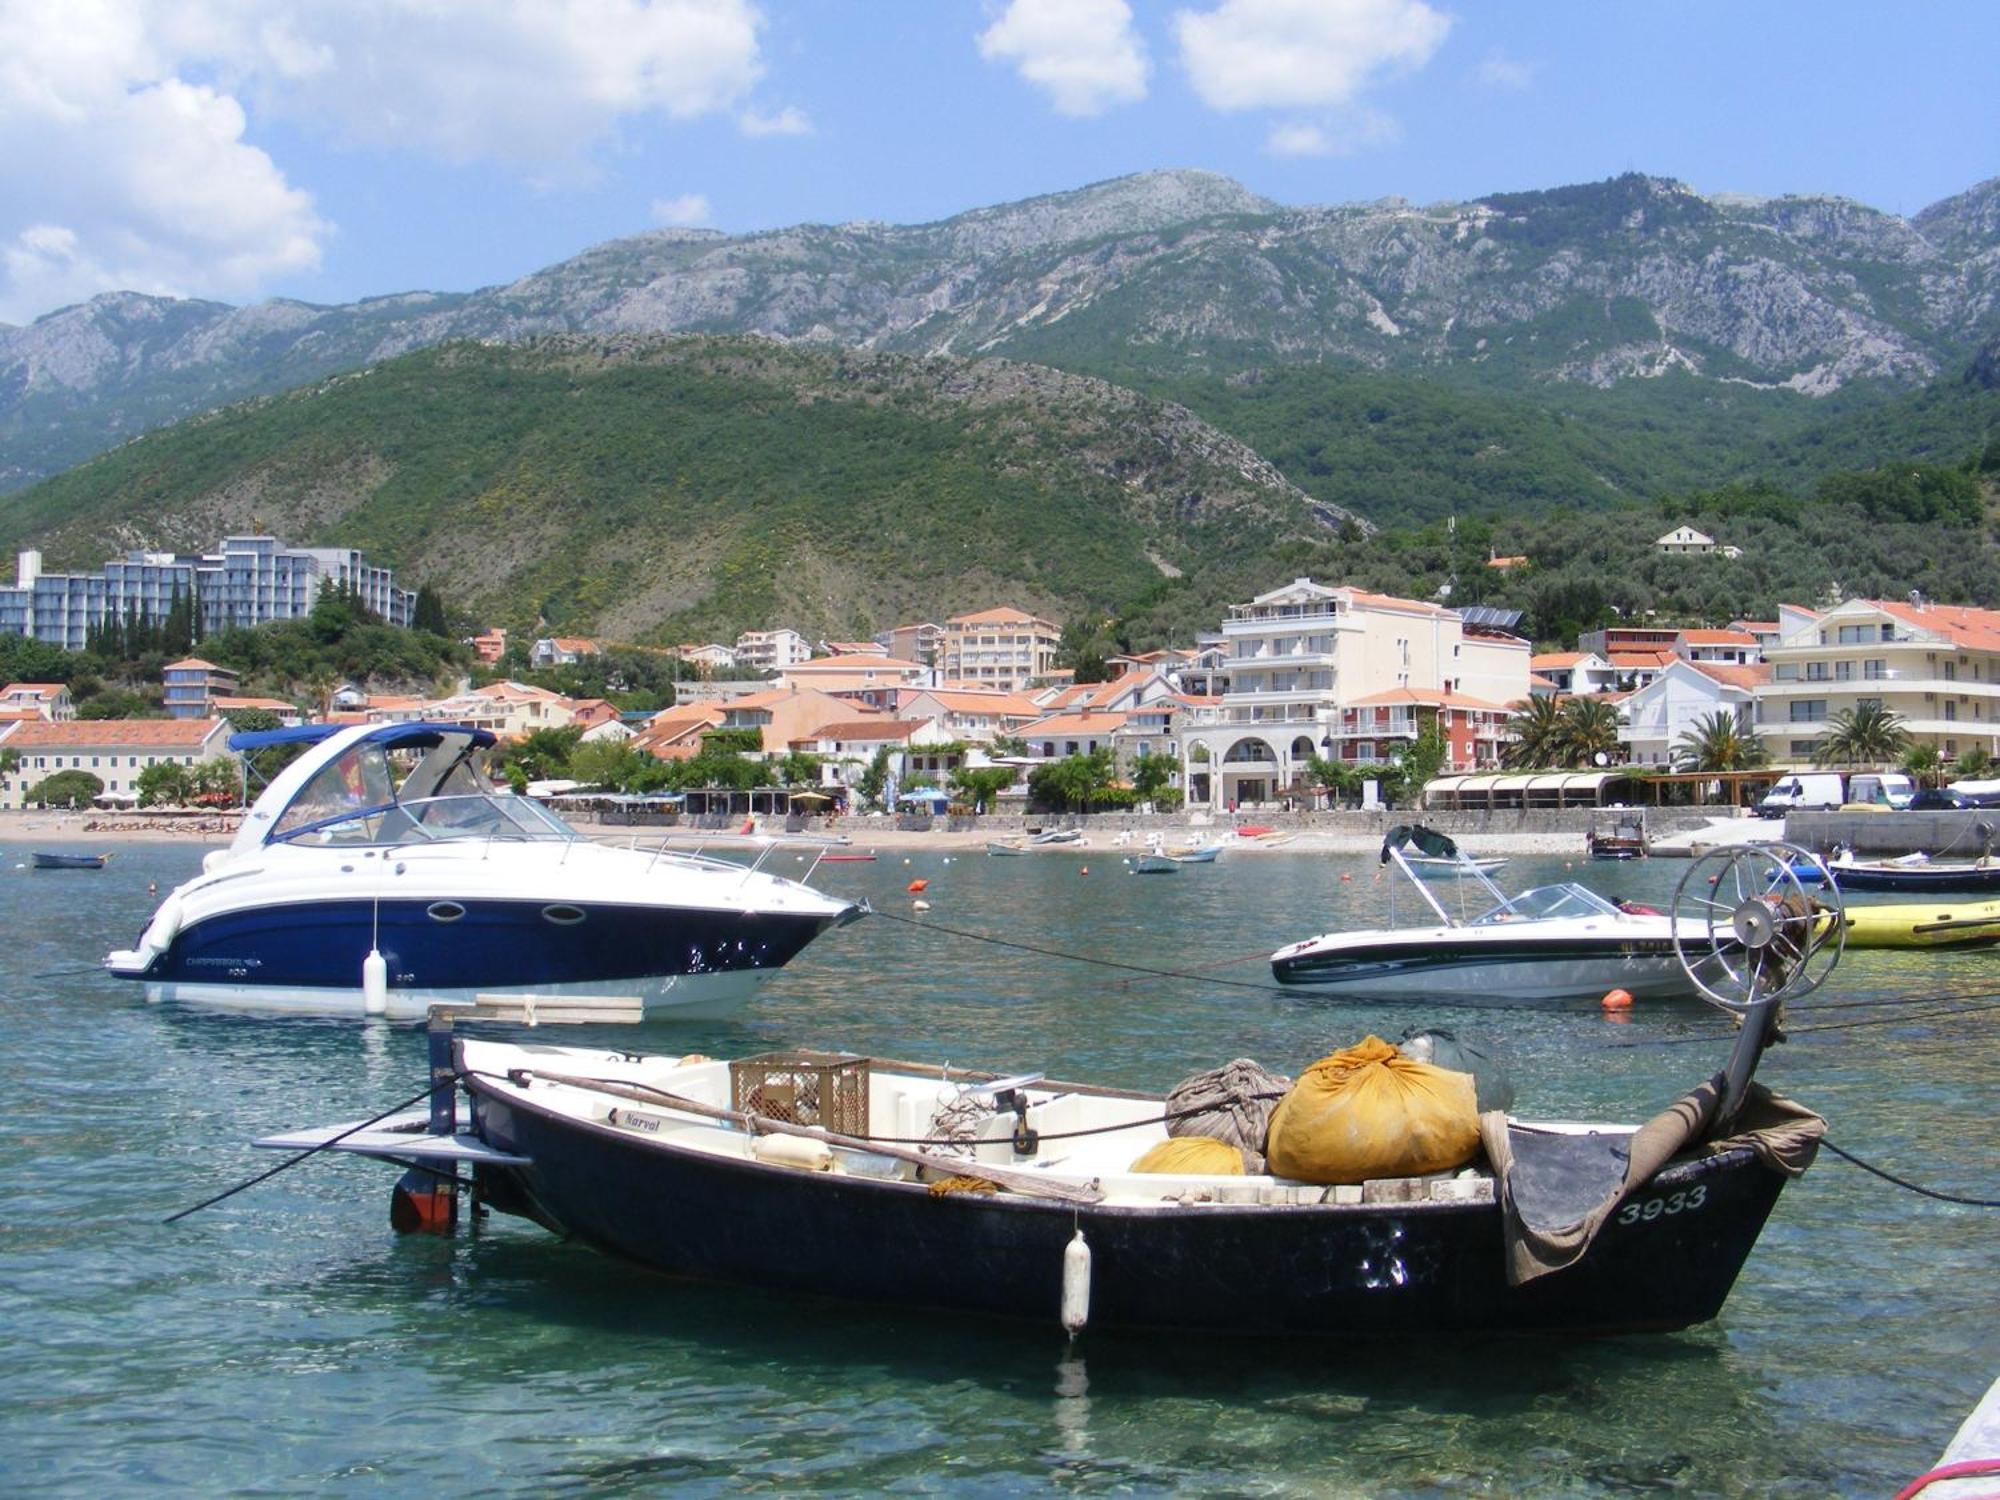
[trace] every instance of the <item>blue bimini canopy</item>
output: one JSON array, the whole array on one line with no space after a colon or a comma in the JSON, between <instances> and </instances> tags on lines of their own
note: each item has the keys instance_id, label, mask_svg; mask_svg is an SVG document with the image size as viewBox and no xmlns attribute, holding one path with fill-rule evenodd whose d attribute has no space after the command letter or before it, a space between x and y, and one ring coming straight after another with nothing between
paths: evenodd
<instances>
[{"instance_id":1,"label":"blue bimini canopy","mask_svg":"<svg viewBox=\"0 0 2000 1500\"><path fill-rule=\"evenodd\" d=\"M902 793L898 799L902 803L920 803L935 806L939 804L948 804L950 800L949 795L943 791L935 788L924 787Z\"/></svg>"},{"instance_id":2,"label":"blue bimini canopy","mask_svg":"<svg viewBox=\"0 0 2000 1500\"><path fill-rule=\"evenodd\" d=\"M418 722L400 722L373 726L371 732L357 737L354 743L379 745L386 749L413 746L436 746L447 733L471 735L473 746L482 747L496 743L496 737L489 731L467 725ZM240 732L231 736L227 747L235 751L253 750L278 745L317 743L356 726L346 724L312 724L269 730Z\"/></svg>"}]
</instances>

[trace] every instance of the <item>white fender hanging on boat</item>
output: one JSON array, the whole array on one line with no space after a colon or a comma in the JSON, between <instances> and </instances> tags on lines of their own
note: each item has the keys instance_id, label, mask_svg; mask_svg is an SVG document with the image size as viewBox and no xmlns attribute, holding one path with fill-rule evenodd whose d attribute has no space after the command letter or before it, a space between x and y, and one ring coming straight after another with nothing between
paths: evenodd
<instances>
[{"instance_id":1,"label":"white fender hanging on boat","mask_svg":"<svg viewBox=\"0 0 2000 1500\"><path fill-rule=\"evenodd\" d=\"M1092 1253L1079 1227L1065 1249L1063 1257L1061 1319L1065 1331L1074 1337L1088 1322L1090 1302L1092 1269Z\"/></svg>"},{"instance_id":2,"label":"white fender hanging on boat","mask_svg":"<svg viewBox=\"0 0 2000 1500\"><path fill-rule=\"evenodd\" d=\"M387 964L379 949L371 948L362 968L362 988L365 1014L380 1015L385 1014L387 1002Z\"/></svg>"}]
</instances>

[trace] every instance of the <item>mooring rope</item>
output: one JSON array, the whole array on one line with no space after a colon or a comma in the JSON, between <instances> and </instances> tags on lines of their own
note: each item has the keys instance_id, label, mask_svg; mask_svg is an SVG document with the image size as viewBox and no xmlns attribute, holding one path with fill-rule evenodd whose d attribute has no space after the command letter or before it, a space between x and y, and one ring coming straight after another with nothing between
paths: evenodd
<instances>
[{"instance_id":1,"label":"mooring rope","mask_svg":"<svg viewBox=\"0 0 2000 1500\"><path fill-rule=\"evenodd\" d=\"M169 1216L161 1223L170 1224L270 1179L369 1127L430 1097L437 1085L435 1080L410 1098L319 1143L300 1152L277 1165L222 1192ZM455 1072L450 1083L454 1090L464 1075Z\"/></svg>"},{"instance_id":2,"label":"mooring rope","mask_svg":"<svg viewBox=\"0 0 2000 1500\"><path fill-rule=\"evenodd\" d=\"M1875 1176L1898 1187L1927 1198L1958 1205L1987 1208L2000 1208L2000 1199L1983 1199L1952 1194L1924 1187L1887 1171L1864 1160L1823 1137L1819 1144L1841 1158Z\"/></svg>"}]
</instances>

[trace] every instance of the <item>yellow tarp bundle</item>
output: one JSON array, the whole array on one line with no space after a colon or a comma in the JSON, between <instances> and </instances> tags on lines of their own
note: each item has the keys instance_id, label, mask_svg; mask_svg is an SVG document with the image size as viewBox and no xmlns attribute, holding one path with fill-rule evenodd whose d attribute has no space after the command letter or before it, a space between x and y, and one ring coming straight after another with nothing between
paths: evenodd
<instances>
[{"instance_id":1,"label":"yellow tarp bundle","mask_svg":"<svg viewBox=\"0 0 2000 1500\"><path fill-rule=\"evenodd\" d=\"M1479 1149L1479 1124L1472 1076L1408 1060L1392 1045L1372 1035L1356 1045L1322 1059L1304 1071L1273 1114L1266 1149L1272 1173L1322 1184L1351 1184L1374 1178L1413 1176L1454 1169L1470 1161Z\"/></svg>"},{"instance_id":2,"label":"yellow tarp bundle","mask_svg":"<svg viewBox=\"0 0 2000 1500\"><path fill-rule=\"evenodd\" d=\"M1186 1136L1171 1138L1154 1146L1132 1163L1130 1170L1136 1173L1194 1174L1199 1175L1244 1175L1243 1153L1236 1145L1213 1137Z\"/></svg>"}]
</instances>

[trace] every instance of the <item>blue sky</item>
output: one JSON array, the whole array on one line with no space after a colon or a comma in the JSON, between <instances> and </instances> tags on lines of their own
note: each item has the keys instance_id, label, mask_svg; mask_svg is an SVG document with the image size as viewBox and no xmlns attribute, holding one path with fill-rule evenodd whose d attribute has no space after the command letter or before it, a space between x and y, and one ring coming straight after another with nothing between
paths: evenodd
<instances>
[{"instance_id":1,"label":"blue sky","mask_svg":"<svg viewBox=\"0 0 2000 1500\"><path fill-rule=\"evenodd\" d=\"M104 289L124 288L243 301L279 294L328 303L414 288L465 289L508 280L605 239L668 223L746 231L809 221L918 221L1157 167L1207 167L1290 205L1397 196L1425 202L1600 179L1630 169L1677 177L1706 192L1833 193L1906 215L2000 172L2000 106L1992 90L2000 4L1971 0L1908 6L1823 0L1501 3L1440 0L364 0L0 0L0 321L21 322Z\"/></svg>"}]
</instances>

